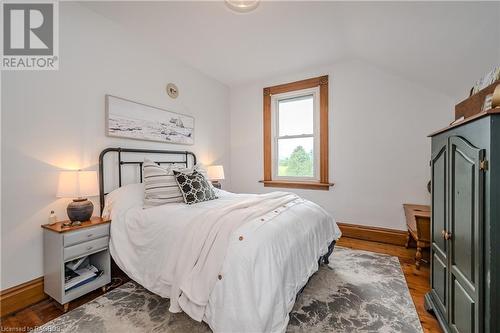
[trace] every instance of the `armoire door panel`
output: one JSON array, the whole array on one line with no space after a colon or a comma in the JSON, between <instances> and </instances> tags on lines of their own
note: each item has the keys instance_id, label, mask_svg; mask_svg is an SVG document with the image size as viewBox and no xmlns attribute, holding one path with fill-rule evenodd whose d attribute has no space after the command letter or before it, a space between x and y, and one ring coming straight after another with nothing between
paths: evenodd
<instances>
[{"instance_id":1,"label":"armoire door panel","mask_svg":"<svg viewBox=\"0 0 500 333\"><path fill-rule=\"evenodd\" d=\"M452 302L451 304L452 308L451 322L450 322L453 332L460 333L471 333L476 332L475 327L476 325L475 320L475 303L474 301L463 287L457 280L453 278L451 285Z\"/></svg>"},{"instance_id":2,"label":"armoire door panel","mask_svg":"<svg viewBox=\"0 0 500 333\"><path fill-rule=\"evenodd\" d=\"M443 146L433 149L431 164L431 177L432 207L431 216L432 240L431 249L432 268L431 286L436 305L446 318L448 312L447 307L448 288L447 251L447 246L446 242L441 235L443 230L447 228L447 201L448 155L447 142Z\"/></svg>"},{"instance_id":3,"label":"armoire door panel","mask_svg":"<svg viewBox=\"0 0 500 333\"><path fill-rule=\"evenodd\" d=\"M450 230L452 234L452 263L472 285L474 284L475 262L475 246L474 242L476 230L474 221L475 173L475 169L474 160L467 157L459 149L454 148L453 153L451 179L451 185L452 189L451 196L451 209Z\"/></svg>"},{"instance_id":4,"label":"armoire door panel","mask_svg":"<svg viewBox=\"0 0 500 333\"><path fill-rule=\"evenodd\" d=\"M481 253L483 232L482 233L484 176L480 166L485 154L484 150L475 147L466 140L457 136L451 136L449 140L449 220L448 269L449 275L448 314L451 326L453 331L461 333L469 332L480 333L482 329L482 321L479 320L481 312L479 308L481 303L482 257Z\"/></svg>"},{"instance_id":5,"label":"armoire door panel","mask_svg":"<svg viewBox=\"0 0 500 333\"><path fill-rule=\"evenodd\" d=\"M447 157L447 146L445 145L435 153L431 160L432 194L432 244L433 250L440 252L441 256L446 257L447 247L446 242L442 236L442 231L447 229L447 197L446 193L447 189L447 176L448 172Z\"/></svg>"},{"instance_id":6,"label":"armoire door panel","mask_svg":"<svg viewBox=\"0 0 500 333\"><path fill-rule=\"evenodd\" d=\"M443 315L446 315L447 311L446 309L447 305L447 288L448 274L446 262L441 259L439 254L433 252L432 261L432 275L431 279L432 289L435 297L440 303L438 304Z\"/></svg>"}]
</instances>

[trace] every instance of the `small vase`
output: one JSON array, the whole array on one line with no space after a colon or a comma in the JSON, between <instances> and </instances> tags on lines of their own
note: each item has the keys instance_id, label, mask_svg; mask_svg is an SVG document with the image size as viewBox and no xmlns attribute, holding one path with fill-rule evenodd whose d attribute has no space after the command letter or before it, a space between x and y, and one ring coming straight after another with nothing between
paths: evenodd
<instances>
[{"instance_id":1,"label":"small vase","mask_svg":"<svg viewBox=\"0 0 500 333\"><path fill-rule=\"evenodd\" d=\"M79 198L72 201L67 208L67 214L69 218L72 222L77 221L87 221L91 218L93 211L94 207L91 201L85 198Z\"/></svg>"}]
</instances>

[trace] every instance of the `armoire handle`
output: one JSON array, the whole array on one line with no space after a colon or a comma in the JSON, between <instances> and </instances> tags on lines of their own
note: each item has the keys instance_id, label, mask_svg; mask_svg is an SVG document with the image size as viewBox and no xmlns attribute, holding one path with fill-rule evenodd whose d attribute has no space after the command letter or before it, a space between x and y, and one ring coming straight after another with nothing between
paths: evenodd
<instances>
[{"instance_id":1,"label":"armoire handle","mask_svg":"<svg viewBox=\"0 0 500 333\"><path fill-rule=\"evenodd\" d=\"M450 240L452 237L452 233L445 230L442 230L442 235L443 239L448 240Z\"/></svg>"}]
</instances>

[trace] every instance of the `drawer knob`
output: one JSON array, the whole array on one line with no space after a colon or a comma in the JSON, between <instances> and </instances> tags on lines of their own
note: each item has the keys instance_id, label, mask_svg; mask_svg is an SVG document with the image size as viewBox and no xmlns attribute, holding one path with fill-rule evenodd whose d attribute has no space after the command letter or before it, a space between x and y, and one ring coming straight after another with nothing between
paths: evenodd
<instances>
[{"instance_id":1,"label":"drawer knob","mask_svg":"<svg viewBox=\"0 0 500 333\"><path fill-rule=\"evenodd\" d=\"M94 249L92 248L94 247L91 246L87 247L87 251Z\"/></svg>"},{"instance_id":2,"label":"drawer knob","mask_svg":"<svg viewBox=\"0 0 500 333\"><path fill-rule=\"evenodd\" d=\"M87 237L89 238L93 236L93 234L88 234Z\"/></svg>"}]
</instances>

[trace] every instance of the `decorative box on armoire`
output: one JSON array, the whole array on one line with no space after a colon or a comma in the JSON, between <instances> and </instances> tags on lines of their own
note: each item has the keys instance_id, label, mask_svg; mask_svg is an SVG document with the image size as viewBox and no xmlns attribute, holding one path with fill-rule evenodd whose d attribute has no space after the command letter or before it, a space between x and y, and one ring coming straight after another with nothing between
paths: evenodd
<instances>
[{"instance_id":1,"label":"decorative box on armoire","mask_svg":"<svg viewBox=\"0 0 500 333\"><path fill-rule=\"evenodd\" d=\"M431 290L425 297L426 309L434 312L445 332L468 333L493 333L500 332L500 108L478 113L460 122L430 135L432 139L431 176L432 184L431 247Z\"/></svg>"}]
</instances>

